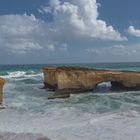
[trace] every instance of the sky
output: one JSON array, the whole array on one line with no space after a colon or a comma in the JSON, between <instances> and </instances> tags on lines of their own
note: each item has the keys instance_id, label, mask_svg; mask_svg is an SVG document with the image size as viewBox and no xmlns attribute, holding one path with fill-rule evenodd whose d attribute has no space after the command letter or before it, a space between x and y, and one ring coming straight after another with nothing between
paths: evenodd
<instances>
[{"instance_id":1,"label":"sky","mask_svg":"<svg viewBox=\"0 0 140 140\"><path fill-rule=\"evenodd\" d=\"M18 64L61 63L87 63L110 62L140 62L140 11L139 7L140 3L140 0L0 0L0 64Z\"/></svg>"}]
</instances>

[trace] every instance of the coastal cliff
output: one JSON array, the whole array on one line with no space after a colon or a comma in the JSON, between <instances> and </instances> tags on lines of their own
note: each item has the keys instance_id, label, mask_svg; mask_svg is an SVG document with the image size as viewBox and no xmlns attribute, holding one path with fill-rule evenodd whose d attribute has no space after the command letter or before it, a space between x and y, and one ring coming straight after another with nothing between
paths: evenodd
<instances>
[{"instance_id":1,"label":"coastal cliff","mask_svg":"<svg viewBox=\"0 0 140 140\"><path fill-rule=\"evenodd\" d=\"M51 89L55 91L54 95L51 97L49 98L62 98L69 97L71 93L76 93L92 91L97 87L97 85L103 82L107 82L110 81L112 85L112 87L116 88L120 88L124 89L133 90L133 89L138 90L140 89L140 73L136 72L118 71L100 70L84 68L74 67L75 68L69 67L65 67L51 68L47 67L43 69L44 77L44 82L45 88Z\"/></svg>"},{"instance_id":2,"label":"coastal cliff","mask_svg":"<svg viewBox=\"0 0 140 140\"><path fill-rule=\"evenodd\" d=\"M0 78L0 105L2 105L3 99L3 88L5 81L4 79Z\"/></svg>"}]
</instances>

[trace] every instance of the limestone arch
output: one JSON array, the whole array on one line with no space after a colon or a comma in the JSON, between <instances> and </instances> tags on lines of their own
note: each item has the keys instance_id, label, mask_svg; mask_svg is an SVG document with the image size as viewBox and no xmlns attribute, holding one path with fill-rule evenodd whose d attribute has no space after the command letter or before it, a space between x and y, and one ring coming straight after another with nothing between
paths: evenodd
<instances>
[{"instance_id":1,"label":"limestone arch","mask_svg":"<svg viewBox=\"0 0 140 140\"><path fill-rule=\"evenodd\" d=\"M97 82L94 88L95 91L100 84L110 82L111 86L111 90L114 91L127 90L127 87L125 87L122 81L114 80L104 80Z\"/></svg>"}]
</instances>

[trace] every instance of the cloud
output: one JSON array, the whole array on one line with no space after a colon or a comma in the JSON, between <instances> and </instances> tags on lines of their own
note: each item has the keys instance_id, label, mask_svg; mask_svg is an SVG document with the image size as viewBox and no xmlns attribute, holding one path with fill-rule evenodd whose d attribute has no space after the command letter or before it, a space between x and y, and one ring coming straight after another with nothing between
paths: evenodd
<instances>
[{"instance_id":1,"label":"cloud","mask_svg":"<svg viewBox=\"0 0 140 140\"><path fill-rule=\"evenodd\" d=\"M56 0L51 0L49 6L45 7L42 7L42 10L47 13L51 11L51 12L53 16L53 26L59 34L63 37L65 36L63 35L71 35L70 37L74 36L74 38L80 38L89 39L87 38L94 39L113 40L121 41L124 40L127 40L127 38L122 36L121 35L118 31L113 28L113 26L108 26L106 22L100 19L98 19L99 15L98 10L98 6L99 4L95 1L97 0L72 0L74 1L68 0L62 0L64 1Z\"/></svg>"},{"instance_id":2,"label":"cloud","mask_svg":"<svg viewBox=\"0 0 140 140\"><path fill-rule=\"evenodd\" d=\"M64 1L56 0L50 0L49 6L42 6L41 9L38 9L40 13L45 14L51 14L53 19L52 21L45 21L36 18L33 14L29 15L26 14L22 15L6 15L0 16L0 47L3 47L6 51L20 54L28 52L35 50L46 49L49 51L67 51L67 49L70 44L74 44L79 43L83 41L88 45L89 40L93 42L98 39L105 40L111 40L120 41L127 40L127 38L122 36L118 31L113 28L113 26L108 26L106 22L100 19L99 18L98 8L99 4L94 0L62 0Z\"/></svg>"},{"instance_id":3,"label":"cloud","mask_svg":"<svg viewBox=\"0 0 140 140\"><path fill-rule=\"evenodd\" d=\"M51 8L50 7L46 7L42 6L41 8L38 8L38 12L42 14L47 13L51 13Z\"/></svg>"},{"instance_id":4,"label":"cloud","mask_svg":"<svg viewBox=\"0 0 140 140\"><path fill-rule=\"evenodd\" d=\"M139 51L140 53L140 44L130 45L120 45L122 44L119 45L107 46L95 48L89 48L84 50L89 54L95 55L99 57L106 56L104 57L110 56L110 58L117 57L118 57L119 60L120 56L124 58L130 57L129 58L136 56L134 57L138 57L140 55Z\"/></svg>"},{"instance_id":5,"label":"cloud","mask_svg":"<svg viewBox=\"0 0 140 140\"><path fill-rule=\"evenodd\" d=\"M85 50L89 53L95 54L93 55L98 55L102 53L100 50L94 48L90 48L89 50L89 48Z\"/></svg>"},{"instance_id":6,"label":"cloud","mask_svg":"<svg viewBox=\"0 0 140 140\"><path fill-rule=\"evenodd\" d=\"M136 37L140 37L140 29L135 29L135 27L133 26L129 26L128 30L127 30L129 34L135 36Z\"/></svg>"},{"instance_id":7,"label":"cloud","mask_svg":"<svg viewBox=\"0 0 140 140\"><path fill-rule=\"evenodd\" d=\"M38 20L32 15L31 16L23 15L7 15L3 16L0 16L0 47L4 47L5 49L6 50L10 52L13 51L11 52L25 53L33 49L37 49L37 50L42 48L40 41L42 34L41 35L42 30L41 26L42 23Z\"/></svg>"},{"instance_id":8,"label":"cloud","mask_svg":"<svg viewBox=\"0 0 140 140\"><path fill-rule=\"evenodd\" d=\"M34 15L29 15L23 14L25 15L8 15L0 16L0 47L3 47L8 53L13 52L19 54L21 54L35 50L39 50L45 48L49 50L47 51L54 51L55 49L54 44L53 46L54 40L52 43L49 33L50 31L51 33L50 29L47 24L43 21L36 18L35 17Z\"/></svg>"},{"instance_id":9,"label":"cloud","mask_svg":"<svg viewBox=\"0 0 140 140\"><path fill-rule=\"evenodd\" d=\"M83 51L83 55L85 59L85 56L89 62L139 62L140 60L140 43L136 44L126 45L119 44L121 45L106 46L102 46L94 48L90 48L84 50L86 51Z\"/></svg>"}]
</instances>

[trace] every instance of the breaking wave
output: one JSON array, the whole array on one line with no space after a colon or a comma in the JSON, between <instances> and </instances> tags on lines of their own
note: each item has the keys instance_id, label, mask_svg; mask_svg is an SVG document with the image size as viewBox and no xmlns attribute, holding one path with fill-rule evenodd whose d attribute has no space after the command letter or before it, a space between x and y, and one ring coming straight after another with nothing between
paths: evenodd
<instances>
[{"instance_id":1,"label":"breaking wave","mask_svg":"<svg viewBox=\"0 0 140 140\"><path fill-rule=\"evenodd\" d=\"M41 134L46 136L52 140L91 140L96 139L105 140L103 139L112 140L125 140L123 139L132 140L139 140L140 134L139 135L140 129L140 91L120 92L119 93L115 92L111 93L107 91L110 86L110 83L104 83L99 85L98 89L95 94L91 93L75 95L71 95L69 99L64 99L48 100L47 97L53 93L40 88L43 87L43 75L41 71L41 67L36 66L27 68L25 66L24 69L20 68L13 67L8 66L8 69L4 68L4 71L0 73L2 77L6 78L6 83L4 87L4 104L7 108L4 110L0 110L0 132L23 133Z\"/></svg>"},{"instance_id":2,"label":"breaking wave","mask_svg":"<svg viewBox=\"0 0 140 140\"><path fill-rule=\"evenodd\" d=\"M44 76L43 75L41 72L36 73L38 72L30 71L14 71L10 72L6 72L8 73L6 75L2 75L0 76L8 80L17 80L17 81L21 80L32 79L37 79L35 80L40 79Z\"/></svg>"}]
</instances>

